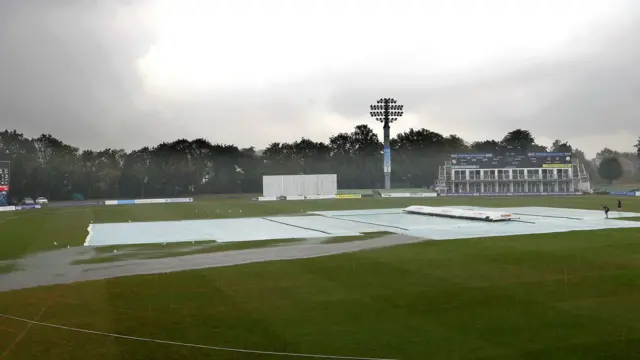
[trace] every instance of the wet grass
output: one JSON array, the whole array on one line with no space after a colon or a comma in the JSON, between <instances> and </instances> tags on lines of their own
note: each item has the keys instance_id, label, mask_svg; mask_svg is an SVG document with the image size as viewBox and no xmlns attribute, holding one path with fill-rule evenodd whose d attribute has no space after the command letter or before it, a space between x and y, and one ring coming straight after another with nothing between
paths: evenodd
<instances>
[{"instance_id":1,"label":"wet grass","mask_svg":"<svg viewBox=\"0 0 640 360\"><path fill-rule=\"evenodd\" d=\"M617 220L634 221L640 221L640 217L629 217L625 218L616 218Z\"/></svg>"},{"instance_id":2,"label":"wet grass","mask_svg":"<svg viewBox=\"0 0 640 360\"><path fill-rule=\"evenodd\" d=\"M205 240L207 241L181 242L176 242L163 244L161 243L141 244L119 245L100 246L92 247L95 253L102 254L113 253L114 251L161 251L184 250L189 250L195 247L209 246L210 245L216 244L216 241Z\"/></svg>"},{"instance_id":3,"label":"wet grass","mask_svg":"<svg viewBox=\"0 0 640 360\"><path fill-rule=\"evenodd\" d=\"M194 244L173 244L171 248L168 243L166 248L162 245L137 247L127 245L125 250L114 246L116 253L111 250L112 255L100 256L72 261L72 265L90 264L111 263L121 261L139 259L156 259L192 255L212 253L228 251L254 249L289 244L303 241L300 239L278 239L274 240L246 241L242 242L222 243L208 242L209 245L198 246L194 247ZM102 251L102 247L96 248ZM99 252L103 255L107 252Z\"/></svg>"},{"instance_id":4,"label":"wet grass","mask_svg":"<svg viewBox=\"0 0 640 360\"><path fill-rule=\"evenodd\" d=\"M264 351L412 360L433 359L543 359L547 360L596 359L635 359L640 352L640 312L636 311L640 300L640 232L635 229L610 230L426 242L319 258L260 263L163 274L128 277L51 286L0 293L0 312L31 320L77 328L177 342ZM3 359L67 359L72 360L151 359L277 360L294 357L215 350L131 340L29 324L0 317L0 353Z\"/></svg>"},{"instance_id":5,"label":"wet grass","mask_svg":"<svg viewBox=\"0 0 640 360\"><path fill-rule=\"evenodd\" d=\"M322 241L323 244L327 244L346 243L351 242L368 240L380 237L389 235L393 235L393 233L387 232L369 232L371 233L366 233L362 235L356 236L349 236L333 237Z\"/></svg>"},{"instance_id":6,"label":"wet grass","mask_svg":"<svg viewBox=\"0 0 640 360\"><path fill-rule=\"evenodd\" d=\"M0 274L7 274L17 270L18 268L17 264L13 263L8 263L10 264L0 264Z\"/></svg>"},{"instance_id":7,"label":"wet grass","mask_svg":"<svg viewBox=\"0 0 640 360\"><path fill-rule=\"evenodd\" d=\"M201 254L230 251L264 248L274 246L293 244L305 241L305 239L276 239L272 240L263 240L225 243L218 243L214 241L207 241L182 243L152 244L125 245L103 246L93 248L96 256L86 259L75 260L70 263L74 265L110 263L128 260L141 259L156 259ZM391 235L394 233L384 232L372 232L357 236L346 236L330 238L322 241L323 244L345 243L350 242L367 240L387 235Z\"/></svg>"}]
</instances>

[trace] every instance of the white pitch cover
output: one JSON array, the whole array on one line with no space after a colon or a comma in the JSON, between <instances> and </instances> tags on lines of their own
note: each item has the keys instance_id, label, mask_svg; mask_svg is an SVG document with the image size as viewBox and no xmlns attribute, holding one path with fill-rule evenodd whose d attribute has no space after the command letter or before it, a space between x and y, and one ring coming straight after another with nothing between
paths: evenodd
<instances>
[{"instance_id":1,"label":"white pitch cover","mask_svg":"<svg viewBox=\"0 0 640 360\"><path fill-rule=\"evenodd\" d=\"M504 221L512 219L512 213L493 211L486 211L468 210L455 208L439 207L417 206L409 206L402 211L414 214L416 214L435 216L455 218L460 218L473 220L494 221Z\"/></svg>"}]
</instances>

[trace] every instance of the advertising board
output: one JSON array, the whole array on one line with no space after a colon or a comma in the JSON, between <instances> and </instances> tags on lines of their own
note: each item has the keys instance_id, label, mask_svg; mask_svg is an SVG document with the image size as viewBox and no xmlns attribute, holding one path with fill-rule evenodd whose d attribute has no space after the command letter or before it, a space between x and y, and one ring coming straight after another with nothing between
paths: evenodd
<instances>
[{"instance_id":1,"label":"advertising board","mask_svg":"<svg viewBox=\"0 0 640 360\"><path fill-rule=\"evenodd\" d=\"M362 197L362 195L360 194L339 194L334 196L336 197L334 198L341 199L358 199Z\"/></svg>"},{"instance_id":2,"label":"advertising board","mask_svg":"<svg viewBox=\"0 0 640 360\"><path fill-rule=\"evenodd\" d=\"M637 193L635 192L610 192L609 195L616 196L637 196Z\"/></svg>"},{"instance_id":3,"label":"advertising board","mask_svg":"<svg viewBox=\"0 0 640 360\"><path fill-rule=\"evenodd\" d=\"M9 191L10 179L10 162L8 161L0 161L0 191Z\"/></svg>"},{"instance_id":4,"label":"advertising board","mask_svg":"<svg viewBox=\"0 0 640 360\"><path fill-rule=\"evenodd\" d=\"M166 203L170 200L166 199L137 199L139 200L135 200L135 204L144 204L161 203Z\"/></svg>"},{"instance_id":5,"label":"advertising board","mask_svg":"<svg viewBox=\"0 0 640 360\"><path fill-rule=\"evenodd\" d=\"M15 206L0 206L0 212L8 211L12 211L16 210Z\"/></svg>"},{"instance_id":6,"label":"advertising board","mask_svg":"<svg viewBox=\"0 0 640 360\"><path fill-rule=\"evenodd\" d=\"M83 206L89 206L104 205L104 201L69 201L71 202L50 203L47 204L46 207L64 207Z\"/></svg>"},{"instance_id":7,"label":"advertising board","mask_svg":"<svg viewBox=\"0 0 640 360\"><path fill-rule=\"evenodd\" d=\"M308 195L304 197L308 200L316 200L329 199L333 199L337 196L333 195Z\"/></svg>"},{"instance_id":8,"label":"advertising board","mask_svg":"<svg viewBox=\"0 0 640 360\"><path fill-rule=\"evenodd\" d=\"M584 195L580 192L557 192L551 193L543 192L539 193L525 192L515 192L511 193L442 193L438 196L567 196Z\"/></svg>"},{"instance_id":9,"label":"advertising board","mask_svg":"<svg viewBox=\"0 0 640 360\"><path fill-rule=\"evenodd\" d=\"M451 154L450 159L453 169L491 169L514 168L571 168L572 164L572 153L538 152L528 152L520 150L512 150L503 152L489 153L455 154Z\"/></svg>"},{"instance_id":10,"label":"advertising board","mask_svg":"<svg viewBox=\"0 0 640 360\"><path fill-rule=\"evenodd\" d=\"M258 201L277 201L278 199L277 197L273 196L269 196L267 197L258 197Z\"/></svg>"},{"instance_id":11,"label":"advertising board","mask_svg":"<svg viewBox=\"0 0 640 360\"><path fill-rule=\"evenodd\" d=\"M417 197L433 197L437 196L437 193L431 192L433 193L428 193L424 192L426 193L382 193L380 197L398 198Z\"/></svg>"},{"instance_id":12,"label":"advertising board","mask_svg":"<svg viewBox=\"0 0 640 360\"><path fill-rule=\"evenodd\" d=\"M288 196L283 200L306 200L306 197L304 196Z\"/></svg>"},{"instance_id":13,"label":"advertising board","mask_svg":"<svg viewBox=\"0 0 640 360\"><path fill-rule=\"evenodd\" d=\"M329 199L333 199L337 196L333 195L308 195L306 196L290 196L268 197L258 197L257 200L260 201L267 201L288 200L316 200Z\"/></svg>"},{"instance_id":14,"label":"advertising board","mask_svg":"<svg viewBox=\"0 0 640 360\"><path fill-rule=\"evenodd\" d=\"M10 189L10 162L6 161L0 161L0 206L4 206L8 205L9 198L8 193Z\"/></svg>"},{"instance_id":15,"label":"advertising board","mask_svg":"<svg viewBox=\"0 0 640 360\"><path fill-rule=\"evenodd\" d=\"M126 200L108 200L104 201L104 205L120 205L143 204L147 204L170 203L188 203L193 202L193 198L164 198L162 199L144 199L130 200L132 199Z\"/></svg>"},{"instance_id":16,"label":"advertising board","mask_svg":"<svg viewBox=\"0 0 640 360\"><path fill-rule=\"evenodd\" d=\"M173 203L188 203L193 202L193 198L170 198L166 200L168 201L166 202Z\"/></svg>"},{"instance_id":17,"label":"advertising board","mask_svg":"<svg viewBox=\"0 0 640 360\"><path fill-rule=\"evenodd\" d=\"M391 158L390 154L391 152L390 147L384 147L383 154L383 172L386 173L390 173L391 171Z\"/></svg>"},{"instance_id":18,"label":"advertising board","mask_svg":"<svg viewBox=\"0 0 640 360\"><path fill-rule=\"evenodd\" d=\"M34 205L25 205L15 206L15 210L20 210L37 209L41 209L41 205L40 204L36 204Z\"/></svg>"}]
</instances>

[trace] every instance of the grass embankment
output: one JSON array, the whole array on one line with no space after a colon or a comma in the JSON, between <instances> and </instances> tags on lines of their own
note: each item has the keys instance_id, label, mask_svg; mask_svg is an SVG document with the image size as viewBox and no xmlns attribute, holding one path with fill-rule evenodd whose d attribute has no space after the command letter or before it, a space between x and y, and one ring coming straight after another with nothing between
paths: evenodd
<instances>
[{"instance_id":1,"label":"grass embankment","mask_svg":"<svg viewBox=\"0 0 640 360\"><path fill-rule=\"evenodd\" d=\"M633 359L640 353L640 312L636 311L640 300L640 233L635 229L624 229L449 241L436 241L312 259L263 263L156 275L138 276L28 289L0 294L0 313L66 326L127 335L198 344L268 351L405 359ZM3 359L179 359L274 360L286 357L202 349L108 337L34 325L0 318L0 353Z\"/></svg>"}]
</instances>

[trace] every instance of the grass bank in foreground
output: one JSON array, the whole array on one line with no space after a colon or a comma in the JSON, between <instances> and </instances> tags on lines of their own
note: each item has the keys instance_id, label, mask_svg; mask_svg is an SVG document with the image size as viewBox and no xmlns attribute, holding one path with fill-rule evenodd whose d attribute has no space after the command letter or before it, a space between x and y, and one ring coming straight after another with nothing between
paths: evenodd
<instances>
[{"instance_id":1,"label":"grass bank in foreground","mask_svg":"<svg viewBox=\"0 0 640 360\"><path fill-rule=\"evenodd\" d=\"M640 298L639 233L637 228L510 237L429 242L311 259L262 263L165 274L128 277L0 293L0 312L54 324L126 335L197 344L268 351L402 359L559 359L632 359L640 353L640 312L636 311ZM289 357L210 350L114 338L28 324L0 318L0 353L8 351L2 359L179 359L274 360Z\"/></svg>"}]
</instances>

